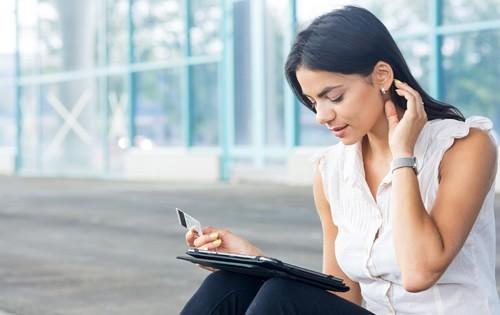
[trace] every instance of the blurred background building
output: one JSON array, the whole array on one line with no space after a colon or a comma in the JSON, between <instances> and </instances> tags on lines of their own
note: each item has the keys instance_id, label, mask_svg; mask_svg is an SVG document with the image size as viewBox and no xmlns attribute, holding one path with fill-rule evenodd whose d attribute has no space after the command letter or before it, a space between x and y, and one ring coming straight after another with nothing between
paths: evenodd
<instances>
[{"instance_id":1,"label":"blurred background building","mask_svg":"<svg viewBox=\"0 0 500 315\"><path fill-rule=\"evenodd\" d=\"M5 0L0 3L2 34L0 38L0 88L2 92L0 100L0 172L33 176L70 176L81 177L192 180L212 181L256 177L302 183L309 173L308 156L319 147L335 144L337 139L316 123L314 115L294 99L283 75L283 64L295 33L317 16L345 4L364 6L379 17L393 34L417 79L433 96L459 107L467 115L486 115L494 121L496 130L500 127L500 99L497 94L500 84L500 0L349 1L293 0L19 0Z\"/></svg>"}]
</instances>

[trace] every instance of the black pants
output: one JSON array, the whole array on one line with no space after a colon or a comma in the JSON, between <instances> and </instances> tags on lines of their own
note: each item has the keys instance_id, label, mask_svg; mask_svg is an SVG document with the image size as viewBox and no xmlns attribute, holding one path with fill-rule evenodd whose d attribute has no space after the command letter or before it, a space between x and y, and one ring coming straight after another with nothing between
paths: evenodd
<instances>
[{"instance_id":1,"label":"black pants","mask_svg":"<svg viewBox=\"0 0 500 315\"><path fill-rule=\"evenodd\" d=\"M265 280L241 274L224 271L216 271L209 275L181 311L181 315L220 315L224 314L228 315L247 314L270 315L319 314L323 315L334 314L359 314L366 315L371 313L365 309L344 299L319 288L293 280L275 277Z\"/></svg>"}]
</instances>

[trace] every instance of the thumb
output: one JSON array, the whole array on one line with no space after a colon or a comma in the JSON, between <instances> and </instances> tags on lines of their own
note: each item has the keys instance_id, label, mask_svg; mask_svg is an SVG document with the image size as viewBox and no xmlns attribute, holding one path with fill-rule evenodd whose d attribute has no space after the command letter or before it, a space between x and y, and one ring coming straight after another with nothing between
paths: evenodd
<instances>
[{"instance_id":1,"label":"thumb","mask_svg":"<svg viewBox=\"0 0 500 315\"><path fill-rule=\"evenodd\" d=\"M395 128L399 121L397 114L396 108L394 103L390 100L389 100L385 102L385 113L388 121L389 129L389 130L393 130L391 129Z\"/></svg>"}]
</instances>

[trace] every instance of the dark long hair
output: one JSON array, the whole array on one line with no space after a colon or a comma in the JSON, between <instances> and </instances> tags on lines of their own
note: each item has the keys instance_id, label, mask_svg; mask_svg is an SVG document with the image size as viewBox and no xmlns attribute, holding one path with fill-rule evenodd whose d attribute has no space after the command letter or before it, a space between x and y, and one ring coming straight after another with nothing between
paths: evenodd
<instances>
[{"instance_id":1,"label":"dark long hair","mask_svg":"<svg viewBox=\"0 0 500 315\"><path fill-rule=\"evenodd\" d=\"M311 105L310 101L303 95L301 87L296 76L296 71L299 66L303 66L311 70L318 70L348 74L358 74L364 76L371 74L377 61L384 61L392 67L395 78L407 83L421 95L428 120L449 118L462 121L466 121L463 114L454 106L438 101L425 92L413 76L400 50L387 29L377 17L367 10L356 6L346 6L318 17L305 29L299 32L288 56L285 66L285 72L286 78L294 93L303 104L315 113L317 112ZM392 101L401 108L406 109L406 99L396 94L394 85L391 85L389 92Z\"/></svg>"}]
</instances>

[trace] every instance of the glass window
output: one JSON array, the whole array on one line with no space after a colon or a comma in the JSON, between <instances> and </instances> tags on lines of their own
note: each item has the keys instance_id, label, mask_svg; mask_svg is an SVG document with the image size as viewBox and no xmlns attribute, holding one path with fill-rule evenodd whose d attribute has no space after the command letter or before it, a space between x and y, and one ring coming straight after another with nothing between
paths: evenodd
<instances>
[{"instance_id":1,"label":"glass window","mask_svg":"<svg viewBox=\"0 0 500 315\"><path fill-rule=\"evenodd\" d=\"M192 6L191 27L190 31L191 41L191 55L195 56L200 55L219 55L222 51L222 42L220 38L220 31L222 20L222 12L219 6L220 0L191 0Z\"/></svg>"},{"instance_id":2,"label":"glass window","mask_svg":"<svg viewBox=\"0 0 500 315\"><path fill-rule=\"evenodd\" d=\"M43 0L38 2L38 26L39 30L38 37L38 60L41 73L53 72L57 72L65 70L73 70L79 68L79 63L76 58L73 58L75 49L77 45L75 38L81 38L81 34L77 34L80 32L87 32L91 28L78 18L74 16L74 8L73 4L66 3L60 3L56 4L55 1L47 0ZM66 27L62 27L62 23L66 23L74 17L76 24L81 23L77 29L70 26ZM68 58L66 64L64 64L64 57ZM85 10L81 14L86 14ZM82 49L88 49L88 46Z\"/></svg>"},{"instance_id":3,"label":"glass window","mask_svg":"<svg viewBox=\"0 0 500 315\"><path fill-rule=\"evenodd\" d=\"M136 78L137 98L137 104L135 121L136 127L136 139L134 139L135 145L144 149L150 149L154 146L171 145L183 145L182 104L181 82L182 83L181 69L176 68L166 70L150 71L137 74Z\"/></svg>"},{"instance_id":4,"label":"glass window","mask_svg":"<svg viewBox=\"0 0 500 315\"><path fill-rule=\"evenodd\" d=\"M108 64L126 64L128 60L128 1L124 0L109 0L107 3L107 12L106 17L107 29L106 40L107 38Z\"/></svg>"},{"instance_id":5,"label":"glass window","mask_svg":"<svg viewBox=\"0 0 500 315\"><path fill-rule=\"evenodd\" d=\"M265 83L264 92L265 106L263 119L264 125L258 128L265 128L265 136L264 143L268 146L284 145L285 141L284 110L284 57L287 52L284 43L284 34L289 31L288 17L282 13L288 10L288 1L281 0L279 1L266 1L264 10L265 14L264 19L265 29L263 41L264 49L264 77ZM250 1L240 1L234 3L234 25L235 103L235 145L251 145L253 141L253 120L252 101L251 36L251 27L249 18L250 6Z\"/></svg>"},{"instance_id":6,"label":"glass window","mask_svg":"<svg viewBox=\"0 0 500 315\"><path fill-rule=\"evenodd\" d=\"M83 175L102 171L103 158L102 153L101 139L102 121L99 116L99 102L95 95L96 87L95 80L90 79L35 86L26 86L21 89L20 102L22 114L22 131L21 136L22 158L22 171L57 174L66 174Z\"/></svg>"},{"instance_id":7,"label":"glass window","mask_svg":"<svg viewBox=\"0 0 500 315\"><path fill-rule=\"evenodd\" d=\"M498 51L500 51L500 30L491 30L493 31L472 32L444 37L441 51L443 55L443 77L444 99L451 104L460 108L466 117L473 115L485 115L493 120L496 130L499 130L500 122L500 102L497 93L500 74L500 61Z\"/></svg>"},{"instance_id":8,"label":"glass window","mask_svg":"<svg viewBox=\"0 0 500 315\"><path fill-rule=\"evenodd\" d=\"M430 93L430 75L431 71L430 67L431 49L428 37L422 37L420 38L416 38L398 41L397 44L403 54L412 74L427 93Z\"/></svg>"},{"instance_id":9,"label":"glass window","mask_svg":"<svg viewBox=\"0 0 500 315\"><path fill-rule=\"evenodd\" d=\"M372 1L371 5L366 7L381 20L393 36L400 33L406 33L419 32L428 29L429 15L429 8L430 4L433 0L412 1L396 0L389 3L380 1ZM360 5L366 1L359 1Z\"/></svg>"},{"instance_id":10,"label":"glass window","mask_svg":"<svg viewBox=\"0 0 500 315\"><path fill-rule=\"evenodd\" d=\"M21 70L20 71L22 75L33 75L37 73L38 65L38 50L39 42L38 44L37 9L38 4L37 0L18 0L18 30L19 54Z\"/></svg>"},{"instance_id":11,"label":"glass window","mask_svg":"<svg viewBox=\"0 0 500 315\"><path fill-rule=\"evenodd\" d=\"M21 116L21 126L22 134L20 146L22 154L21 171L25 170L33 172L37 170L39 164L37 161L39 157L38 151L39 151L41 147L39 139L42 135L39 131L39 117L37 114L39 111L37 99L37 92L35 88L31 86L28 86L21 89L19 97L22 115Z\"/></svg>"},{"instance_id":12,"label":"glass window","mask_svg":"<svg viewBox=\"0 0 500 315\"><path fill-rule=\"evenodd\" d=\"M177 59L183 57L183 48L185 44L185 29L183 15L182 13L184 9L183 5L184 1L178 0L136 0L133 4L134 37L133 41L135 48L135 62L145 62L171 60Z\"/></svg>"},{"instance_id":13,"label":"glass window","mask_svg":"<svg viewBox=\"0 0 500 315\"><path fill-rule=\"evenodd\" d=\"M362 7L367 9L379 18L393 35L397 33L420 31L427 26L428 21L430 0L416 1L409 2L402 0L391 1L390 4L384 1L368 0L338 0L333 2L317 0L297 0L297 17L300 24L304 27L312 21L315 17L345 5L353 5Z\"/></svg>"},{"instance_id":14,"label":"glass window","mask_svg":"<svg viewBox=\"0 0 500 315\"><path fill-rule=\"evenodd\" d=\"M250 23L249 16L250 6L248 1L237 1L233 2L234 42L234 99L235 115L234 119L235 141L234 145L250 145L252 142L252 125L253 119L252 115L251 76L251 71L250 66L251 62L250 49L251 51L250 40Z\"/></svg>"},{"instance_id":15,"label":"glass window","mask_svg":"<svg viewBox=\"0 0 500 315\"><path fill-rule=\"evenodd\" d=\"M4 146L8 146L12 147L16 145L15 141L16 139L16 130L15 107L15 88L13 78L9 79L3 79L5 83L11 83L0 86L0 92L2 96L0 103L0 124L2 127L2 131L0 134L0 147Z\"/></svg>"},{"instance_id":16,"label":"glass window","mask_svg":"<svg viewBox=\"0 0 500 315\"><path fill-rule=\"evenodd\" d=\"M105 139L107 147L109 163L108 165L110 173L119 173L122 169L122 156L131 145L131 141L129 137L129 105L130 103L128 97L128 80L127 76L123 75L121 76L111 76L106 78L108 86L107 107L106 117L102 118L107 120L107 138Z\"/></svg>"},{"instance_id":17,"label":"glass window","mask_svg":"<svg viewBox=\"0 0 500 315\"><path fill-rule=\"evenodd\" d=\"M443 24L452 24L470 22L481 22L489 20L500 19L500 2L497 0L473 0L475 1L467 0L443 0Z\"/></svg>"},{"instance_id":18,"label":"glass window","mask_svg":"<svg viewBox=\"0 0 500 315\"><path fill-rule=\"evenodd\" d=\"M96 2L40 0L19 0L19 36L21 71L22 75L35 75L39 73L46 73L93 68L96 63Z\"/></svg>"},{"instance_id":19,"label":"glass window","mask_svg":"<svg viewBox=\"0 0 500 315\"><path fill-rule=\"evenodd\" d=\"M91 79L50 84L42 86L38 100L39 107L38 116L34 119L39 119L39 127L38 141L41 145L42 166L43 172L61 172L83 174L87 171L94 172L101 171L103 162L101 140L102 136L101 132L103 121L99 115L99 101L96 96L96 79Z\"/></svg>"},{"instance_id":20,"label":"glass window","mask_svg":"<svg viewBox=\"0 0 500 315\"><path fill-rule=\"evenodd\" d=\"M218 85L218 63L199 65L191 67L192 80L191 93L192 98L191 101L193 109L193 130L194 136L193 141L195 145L210 146L218 145L219 128L218 127L218 116L219 112L218 103L218 96L219 92Z\"/></svg>"},{"instance_id":21,"label":"glass window","mask_svg":"<svg viewBox=\"0 0 500 315\"><path fill-rule=\"evenodd\" d=\"M15 143L16 122L15 117L15 35L15 13L14 15L15 3L12 1L2 1L0 4L0 9L2 13L2 20L3 34L0 38L0 52L1 56L0 61L0 92L2 96L0 100L0 124L2 127L2 131L0 134L0 147L5 146L14 147Z\"/></svg>"},{"instance_id":22,"label":"glass window","mask_svg":"<svg viewBox=\"0 0 500 315\"><path fill-rule=\"evenodd\" d=\"M285 124L284 83L285 85L284 70L285 56L288 52L288 47L285 47L284 40L284 33L290 30L287 15L283 14L289 9L287 1L268 0L266 3L266 10L265 23L266 27L265 38L265 78L266 82L265 86L266 100L265 112L266 117L265 121L266 125L266 145L273 146L281 146L285 144Z\"/></svg>"},{"instance_id":23,"label":"glass window","mask_svg":"<svg viewBox=\"0 0 500 315\"><path fill-rule=\"evenodd\" d=\"M2 37L0 37L0 53L2 57L0 60L0 78L4 79L7 78L13 78L15 75L15 39L16 35L15 20L14 7L15 3L12 1L1 1L0 6L2 22Z\"/></svg>"}]
</instances>

